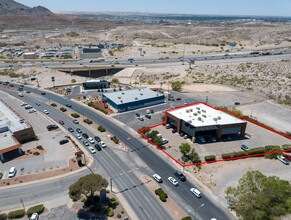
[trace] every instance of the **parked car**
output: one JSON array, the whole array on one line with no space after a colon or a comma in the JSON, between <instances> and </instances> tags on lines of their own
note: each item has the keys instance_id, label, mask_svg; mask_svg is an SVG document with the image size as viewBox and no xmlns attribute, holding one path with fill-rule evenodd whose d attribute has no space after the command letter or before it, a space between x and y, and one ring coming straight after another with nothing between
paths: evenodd
<instances>
[{"instance_id":1,"label":"parked car","mask_svg":"<svg viewBox=\"0 0 291 220\"><path fill-rule=\"evenodd\" d=\"M76 128L76 130L78 133L82 133L82 130L80 128Z\"/></svg>"},{"instance_id":2,"label":"parked car","mask_svg":"<svg viewBox=\"0 0 291 220\"><path fill-rule=\"evenodd\" d=\"M102 148L105 148L107 145L102 141L101 140L100 144Z\"/></svg>"},{"instance_id":3,"label":"parked car","mask_svg":"<svg viewBox=\"0 0 291 220\"><path fill-rule=\"evenodd\" d=\"M178 171L175 171L174 174L176 176L182 181L186 181L186 177L184 176L182 172Z\"/></svg>"},{"instance_id":4,"label":"parked car","mask_svg":"<svg viewBox=\"0 0 291 220\"><path fill-rule=\"evenodd\" d=\"M136 113L136 117L140 117L140 113Z\"/></svg>"},{"instance_id":5,"label":"parked car","mask_svg":"<svg viewBox=\"0 0 291 220\"><path fill-rule=\"evenodd\" d=\"M146 110L146 114L150 114L152 112L150 110Z\"/></svg>"},{"instance_id":6,"label":"parked car","mask_svg":"<svg viewBox=\"0 0 291 220\"><path fill-rule=\"evenodd\" d=\"M31 109L27 112L30 113L35 113L37 111L35 109Z\"/></svg>"},{"instance_id":7,"label":"parked car","mask_svg":"<svg viewBox=\"0 0 291 220\"><path fill-rule=\"evenodd\" d=\"M95 144L95 148L99 151L101 151L102 150L99 144Z\"/></svg>"},{"instance_id":8,"label":"parked car","mask_svg":"<svg viewBox=\"0 0 291 220\"><path fill-rule=\"evenodd\" d=\"M23 94L22 93L18 93L19 97L23 97Z\"/></svg>"},{"instance_id":9,"label":"parked car","mask_svg":"<svg viewBox=\"0 0 291 220\"><path fill-rule=\"evenodd\" d=\"M38 102L34 103L38 106L42 105Z\"/></svg>"},{"instance_id":10,"label":"parked car","mask_svg":"<svg viewBox=\"0 0 291 220\"><path fill-rule=\"evenodd\" d=\"M68 129L70 132L74 132L73 128L69 127Z\"/></svg>"},{"instance_id":11,"label":"parked car","mask_svg":"<svg viewBox=\"0 0 291 220\"><path fill-rule=\"evenodd\" d=\"M101 140L98 136L95 136L95 140L98 142L102 141Z\"/></svg>"},{"instance_id":12,"label":"parked car","mask_svg":"<svg viewBox=\"0 0 291 220\"><path fill-rule=\"evenodd\" d=\"M89 137L88 140L91 144L94 144L95 143L93 138L91 137Z\"/></svg>"},{"instance_id":13,"label":"parked car","mask_svg":"<svg viewBox=\"0 0 291 220\"><path fill-rule=\"evenodd\" d=\"M87 139L88 138L90 137L85 133L83 133L82 136Z\"/></svg>"},{"instance_id":14,"label":"parked car","mask_svg":"<svg viewBox=\"0 0 291 220\"><path fill-rule=\"evenodd\" d=\"M8 178L11 178L15 176L17 171L15 167L11 167L8 174Z\"/></svg>"},{"instance_id":15,"label":"parked car","mask_svg":"<svg viewBox=\"0 0 291 220\"><path fill-rule=\"evenodd\" d=\"M188 104L187 101L184 101L184 105L187 105Z\"/></svg>"},{"instance_id":16,"label":"parked car","mask_svg":"<svg viewBox=\"0 0 291 220\"><path fill-rule=\"evenodd\" d=\"M147 114L144 116L149 119L151 119L151 115Z\"/></svg>"},{"instance_id":17,"label":"parked car","mask_svg":"<svg viewBox=\"0 0 291 220\"><path fill-rule=\"evenodd\" d=\"M49 114L49 111L48 110L44 110L42 111L46 114Z\"/></svg>"},{"instance_id":18,"label":"parked car","mask_svg":"<svg viewBox=\"0 0 291 220\"><path fill-rule=\"evenodd\" d=\"M31 109L32 109L32 106L29 105L25 106L25 108L26 110Z\"/></svg>"},{"instance_id":19,"label":"parked car","mask_svg":"<svg viewBox=\"0 0 291 220\"><path fill-rule=\"evenodd\" d=\"M172 128L171 127L171 125L170 124L166 124L166 129Z\"/></svg>"},{"instance_id":20,"label":"parked car","mask_svg":"<svg viewBox=\"0 0 291 220\"><path fill-rule=\"evenodd\" d=\"M240 105L240 102L236 102L233 104L237 105Z\"/></svg>"},{"instance_id":21,"label":"parked car","mask_svg":"<svg viewBox=\"0 0 291 220\"><path fill-rule=\"evenodd\" d=\"M168 181L175 186L178 186L179 185L177 180L176 179L172 177L168 177Z\"/></svg>"},{"instance_id":22,"label":"parked car","mask_svg":"<svg viewBox=\"0 0 291 220\"><path fill-rule=\"evenodd\" d=\"M56 125L48 125L47 128L48 131L54 130L58 128L58 126Z\"/></svg>"},{"instance_id":23,"label":"parked car","mask_svg":"<svg viewBox=\"0 0 291 220\"><path fill-rule=\"evenodd\" d=\"M282 155L288 160L291 161L291 155L286 154Z\"/></svg>"},{"instance_id":24,"label":"parked car","mask_svg":"<svg viewBox=\"0 0 291 220\"><path fill-rule=\"evenodd\" d=\"M177 101L182 99L178 97L179 98L176 98Z\"/></svg>"},{"instance_id":25,"label":"parked car","mask_svg":"<svg viewBox=\"0 0 291 220\"><path fill-rule=\"evenodd\" d=\"M158 174L154 174L153 177L158 183L162 183L162 179Z\"/></svg>"},{"instance_id":26,"label":"parked car","mask_svg":"<svg viewBox=\"0 0 291 220\"><path fill-rule=\"evenodd\" d=\"M210 138L212 142L216 142L216 138L212 136L210 136Z\"/></svg>"},{"instance_id":27,"label":"parked car","mask_svg":"<svg viewBox=\"0 0 291 220\"><path fill-rule=\"evenodd\" d=\"M247 151L249 149L246 145L242 144L244 145L241 145L241 149L245 151Z\"/></svg>"},{"instance_id":28,"label":"parked car","mask_svg":"<svg viewBox=\"0 0 291 220\"><path fill-rule=\"evenodd\" d=\"M191 188L190 190L196 197L201 198L202 197L201 193L198 189L194 188Z\"/></svg>"},{"instance_id":29,"label":"parked car","mask_svg":"<svg viewBox=\"0 0 291 220\"><path fill-rule=\"evenodd\" d=\"M89 144L87 140L83 140L83 144L86 146L89 146Z\"/></svg>"},{"instance_id":30,"label":"parked car","mask_svg":"<svg viewBox=\"0 0 291 220\"><path fill-rule=\"evenodd\" d=\"M29 220L38 220L39 218L39 217L38 213L33 213L30 218Z\"/></svg>"},{"instance_id":31,"label":"parked car","mask_svg":"<svg viewBox=\"0 0 291 220\"><path fill-rule=\"evenodd\" d=\"M91 153L94 154L96 153L96 150L91 146L88 147L88 148Z\"/></svg>"},{"instance_id":32,"label":"parked car","mask_svg":"<svg viewBox=\"0 0 291 220\"><path fill-rule=\"evenodd\" d=\"M182 131L179 135L181 136L179 137L183 137L185 135Z\"/></svg>"},{"instance_id":33,"label":"parked car","mask_svg":"<svg viewBox=\"0 0 291 220\"><path fill-rule=\"evenodd\" d=\"M58 143L61 145L65 144L69 142L69 140L62 140Z\"/></svg>"},{"instance_id":34,"label":"parked car","mask_svg":"<svg viewBox=\"0 0 291 220\"><path fill-rule=\"evenodd\" d=\"M77 119L74 119L73 122L74 124L78 124L79 123Z\"/></svg>"},{"instance_id":35,"label":"parked car","mask_svg":"<svg viewBox=\"0 0 291 220\"><path fill-rule=\"evenodd\" d=\"M200 136L199 135L198 140L202 143L206 143L206 141L204 137Z\"/></svg>"},{"instance_id":36,"label":"parked car","mask_svg":"<svg viewBox=\"0 0 291 220\"><path fill-rule=\"evenodd\" d=\"M59 119L59 123L62 125L64 125L64 121L60 120Z\"/></svg>"},{"instance_id":37,"label":"parked car","mask_svg":"<svg viewBox=\"0 0 291 220\"><path fill-rule=\"evenodd\" d=\"M176 133L177 131L177 129L175 127L173 130L172 128L172 133Z\"/></svg>"},{"instance_id":38,"label":"parked car","mask_svg":"<svg viewBox=\"0 0 291 220\"><path fill-rule=\"evenodd\" d=\"M20 105L21 106L26 106L28 104L25 102Z\"/></svg>"},{"instance_id":39,"label":"parked car","mask_svg":"<svg viewBox=\"0 0 291 220\"><path fill-rule=\"evenodd\" d=\"M78 140L82 139L82 136L80 134L76 134L77 139L80 139Z\"/></svg>"},{"instance_id":40,"label":"parked car","mask_svg":"<svg viewBox=\"0 0 291 220\"><path fill-rule=\"evenodd\" d=\"M138 120L143 121L144 121L144 118L142 117L138 117Z\"/></svg>"},{"instance_id":41,"label":"parked car","mask_svg":"<svg viewBox=\"0 0 291 220\"><path fill-rule=\"evenodd\" d=\"M154 110L152 108L150 111L151 114L154 114Z\"/></svg>"},{"instance_id":42,"label":"parked car","mask_svg":"<svg viewBox=\"0 0 291 220\"><path fill-rule=\"evenodd\" d=\"M289 161L283 156L277 156L277 159L286 165L289 165Z\"/></svg>"}]
</instances>

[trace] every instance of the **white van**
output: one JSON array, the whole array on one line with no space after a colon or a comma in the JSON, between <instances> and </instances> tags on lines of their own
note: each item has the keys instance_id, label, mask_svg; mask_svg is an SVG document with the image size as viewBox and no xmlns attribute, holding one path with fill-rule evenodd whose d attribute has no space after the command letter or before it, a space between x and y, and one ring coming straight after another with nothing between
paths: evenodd
<instances>
[{"instance_id":1,"label":"white van","mask_svg":"<svg viewBox=\"0 0 291 220\"><path fill-rule=\"evenodd\" d=\"M192 188L190 190L196 197L201 198L201 193L198 189Z\"/></svg>"},{"instance_id":2,"label":"white van","mask_svg":"<svg viewBox=\"0 0 291 220\"><path fill-rule=\"evenodd\" d=\"M158 183L161 183L162 182L162 178L157 174L154 174L153 177Z\"/></svg>"},{"instance_id":3,"label":"white van","mask_svg":"<svg viewBox=\"0 0 291 220\"><path fill-rule=\"evenodd\" d=\"M16 174L16 168L15 167L11 167L8 174L8 178L11 178L15 176Z\"/></svg>"},{"instance_id":4,"label":"white van","mask_svg":"<svg viewBox=\"0 0 291 220\"><path fill-rule=\"evenodd\" d=\"M158 133L156 136L156 137L161 138L162 138L162 134Z\"/></svg>"}]
</instances>

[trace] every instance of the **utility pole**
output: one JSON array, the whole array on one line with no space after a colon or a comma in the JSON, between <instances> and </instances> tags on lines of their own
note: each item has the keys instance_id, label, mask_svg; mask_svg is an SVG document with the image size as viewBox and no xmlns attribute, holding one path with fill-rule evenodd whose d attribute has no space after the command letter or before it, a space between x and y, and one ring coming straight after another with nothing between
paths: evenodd
<instances>
[{"instance_id":1,"label":"utility pole","mask_svg":"<svg viewBox=\"0 0 291 220\"><path fill-rule=\"evenodd\" d=\"M187 25L191 25L191 21L189 19L185 25L185 29L184 33L185 31L184 39L184 43L183 56L183 60L182 65L184 65L185 57L185 47L186 41L185 43L187 34L186 30L187 26Z\"/></svg>"},{"instance_id":2,"label":"utility pole","mask_svg":"<svg viewBox=\"0 0 291 220\"><path fill-rule=\"evenodd\" d=\"M199 209L205 205L203 204L201 204L195 211L195 219L197 219L196 216Z\"/></svg>"},{"instance_id":3,"label":"utility pole","mask_svg":"<svg viewBox=\"0 0 291 220\"><path fill-rule=\"evenodd\" d=\"M22 197L20 200L21 204L22 203L24 211L25 209L26 211L24 204Z\"/></svg>"}]
</instances>

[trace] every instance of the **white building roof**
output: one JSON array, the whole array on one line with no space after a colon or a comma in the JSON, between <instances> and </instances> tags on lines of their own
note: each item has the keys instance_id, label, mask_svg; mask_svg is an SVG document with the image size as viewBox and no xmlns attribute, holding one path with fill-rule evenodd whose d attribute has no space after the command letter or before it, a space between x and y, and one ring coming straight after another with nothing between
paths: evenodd
<instances>
[{"instance_id":1,"label":"white building roof","mask_svg":"<svg viewBox=\"0 0 291 220\"><path fill-rule=\"evenodd\" d=\"M195 127L211 126L216 125L236 124L239 123L246 123L246 122L229 114L224 112L224 111L217 110L206 105L202 104L195 104L197 105L193 105L169 111L166 113L172 115L175 117L187 122Z\"/></svg>"},{"instance_id":2,"label":"white building roof","mask_svg":"<svg viewBox=\"0 0 291 220\"><path fill-rule=\"evenodd\" d=\"M108 93L104 93L103 95L112 101L117 104L122 104L134 102L138 101L145 100L156 97L162 97L165 95L157 93L145 87L141 87L143 88L137 88L128 90L124 90L116 92Z\"/></svg>"}]
</instances>

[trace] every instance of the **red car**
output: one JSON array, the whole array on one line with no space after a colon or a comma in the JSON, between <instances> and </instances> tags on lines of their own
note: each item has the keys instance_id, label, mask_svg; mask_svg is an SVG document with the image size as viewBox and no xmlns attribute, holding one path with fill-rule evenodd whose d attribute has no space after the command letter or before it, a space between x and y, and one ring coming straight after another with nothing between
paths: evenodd
<instances>
[{"instance_id":1,"label":"red car","mask_svg":"<svg viewBox=\"0 0 291 220\"><path fill-rule=\"evenodd\" d=\"M286 154L282 155L288 160L291 161L291 155Z\"/></svg>"},{"instance_id":2,"label":"red car","mask_svg":"<svg viewBox=\"0 0 291 220\"><path fill-rule=\"evenodd\" d=\"M176 98L176 100L181 100L181 98Z\"/></svg>"},{"instance_id":3,"label":"red car","mask_svg":"<svg viewBox=\"0 0 291 220\"><path fill-rule=\"evenodd\" d=\"M59 123L62 125L65 123L61 120L59 120Z\"/></svg>"},{"instance_id":4,"label":"red car","mask_svg":"<svg viewBox=\"0 0 291 220\"><path fill-rule=\"evenodd\" d=\"M41 95L46 95L46 93L44 92L42 92Z\"/></svg>"}]
</instances>

